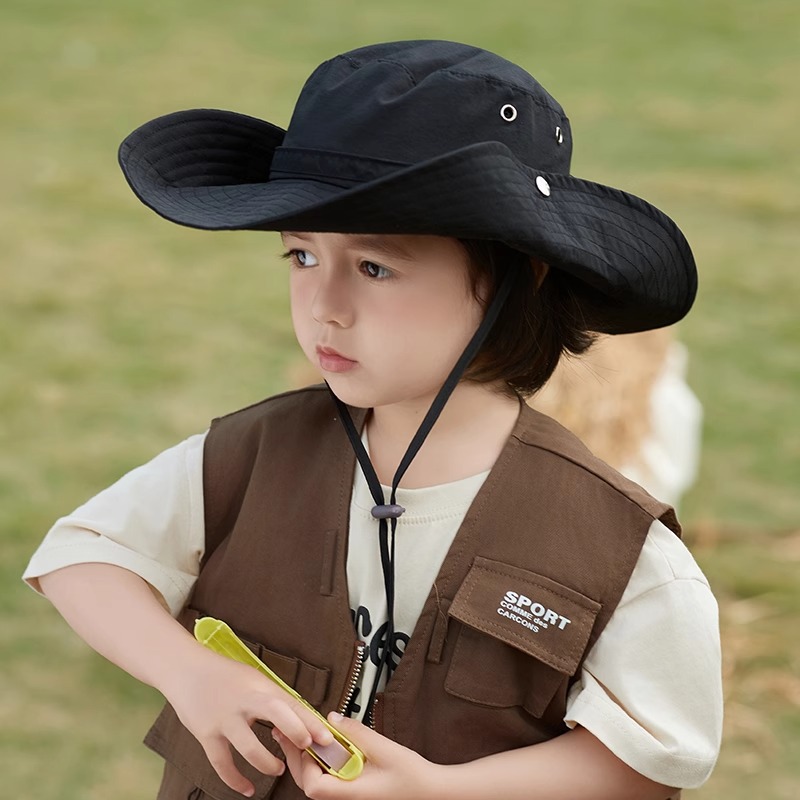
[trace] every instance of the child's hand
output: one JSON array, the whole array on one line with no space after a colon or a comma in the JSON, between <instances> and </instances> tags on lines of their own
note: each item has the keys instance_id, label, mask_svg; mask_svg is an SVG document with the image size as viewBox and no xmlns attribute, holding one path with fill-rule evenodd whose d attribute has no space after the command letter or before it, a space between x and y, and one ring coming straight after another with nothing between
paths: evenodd
<instances>
[{"instance_id":1,"label":"child's hand","mask_svg":"<svg viewBox=\"0 0 800 800\"><path fill-rule=\"evenodd\" d=\"M334 740L329 730L304 707L267 678L250 667L203 649L198 651L196 659L176 677L165 693L181 721L201 744L211 764L223 782L235 791L250 796L255 788L235 767L230 750L232 746L250 764L264 774L279 775L285 770L283 762L270 753L258 740L250 725L256 720L269 721L280 728L292 745L302 751L314 741L320 744L329 744Z\"/></svg>"},{"instance_id":2,"label":"child's hand","mask_svg":"<svg viewBox=\"0 0 800 800\"><path fill-rule=\"evenodd\" d=\"M373 800L379 796L382 800L413 798L420 800L437 796L435 788L436 765L426 760L415 752L398 744L356 721L333 713L327 719L364 752L367 760L363 772L354 781L345 781L323 771L313 758L296 745L283 729L276 725L273 734L286 755L286 763L296 783L306 796L315 800Z\"/></svg>"}]
</instances>

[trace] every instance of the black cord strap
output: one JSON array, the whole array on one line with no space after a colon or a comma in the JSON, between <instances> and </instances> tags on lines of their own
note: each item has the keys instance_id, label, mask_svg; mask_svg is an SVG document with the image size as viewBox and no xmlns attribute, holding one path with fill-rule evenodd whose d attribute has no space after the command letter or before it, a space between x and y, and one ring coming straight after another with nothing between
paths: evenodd
<instances>
[{"instance_id":1,"label":"black cord strap","mask_svg":"<svg viewBox=\"0 0 800 800\"><path fill-rule=\"evenodd\" d=\"M370 720L381 677L388 660L394 639L395 536L398 519L405 510L396 503L396 493L399 483L430 432L449 398L465 371L480 349L494 324L511 290L512 276L510 270L505 276L483 319L437 394L412 440L393 477L389 501L387 504L379 480L346 405L328 388L338 409L340 418L363 473L375 504L371 514L379 521L379 544L387 608L387 626L385 642L377 667L377 672L365 710L364 719Z\"/></svg>"}]
</instances>

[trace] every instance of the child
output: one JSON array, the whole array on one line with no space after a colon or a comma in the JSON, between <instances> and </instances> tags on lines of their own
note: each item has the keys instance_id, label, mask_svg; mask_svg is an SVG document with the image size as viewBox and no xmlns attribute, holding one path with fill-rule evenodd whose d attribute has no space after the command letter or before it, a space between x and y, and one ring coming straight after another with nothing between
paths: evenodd
<instances>
[{"instance_id":1,"label":"child","mask_svg":"<svg viewBox=\"0 0 800 800\"><path fill-rule=\"evenodd\" d=\"M597 332L624 333L673 324L689 310L696 290L695 266L688 246L671 219L635 196L569 176L571 130L560 106L523 69L481 49L448 42L414 41L367 46L327 61L307 80L287 131L237 113L203 110L180 112L152 121L129 136L120 149L120 164L138 198L171 221L199 228L280 230L290 265L292 319L299 343L328 383L273 398L214 421L209 431L168 450L56 523L25 573L90 645L169 700L145 741L167 760L159 798L375 798L665 798L704 781L714 764L720 739L721 695L716 606L705 579L681 543L673 511L593 457L570 433L521 402L545 383L563 352L582 353ZM331 734L258 672L203 649L187 631L202 614L224 619L270 665L366 752L366 770L351 783L326 774L303 751L311 742L328 743Z\"/></svg>"}]
</instances>

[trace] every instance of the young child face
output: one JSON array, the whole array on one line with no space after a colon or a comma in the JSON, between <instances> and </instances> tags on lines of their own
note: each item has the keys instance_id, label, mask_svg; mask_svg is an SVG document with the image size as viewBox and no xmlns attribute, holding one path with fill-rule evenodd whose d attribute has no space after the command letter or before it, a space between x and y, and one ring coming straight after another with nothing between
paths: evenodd
<instances>
[{"instance_id":1,"label":"young child face","mask_svg":"<svg viewBox=\"0 0 800 800\"><path fill-rule=\"evenodd\" d=\"M434 236L398 235L369 235L285 232L281 235L291 263L290 283L292 316L296 336L307 358L319 370L339 398L354 407L370 408L399 404L428 406L479 324L484 312L469 285L467 255L457 239Z\"/></svg>"}]
</instances>

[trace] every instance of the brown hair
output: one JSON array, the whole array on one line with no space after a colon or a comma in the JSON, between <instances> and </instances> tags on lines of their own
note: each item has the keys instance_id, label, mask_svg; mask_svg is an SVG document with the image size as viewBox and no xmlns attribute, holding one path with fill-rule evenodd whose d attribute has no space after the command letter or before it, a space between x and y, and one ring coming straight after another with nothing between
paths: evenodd
<instances>
[{"instance_id":1,"label":"brown hair","mask_svg":"<svg viewBox=\"0 0 800 800\"><path fill-rule=\"evenodd\" d=\"M500 242L485 240L462 240L469 259L469 278L473 294L487 308L504 275L509 271L513 273L511 292L480 351L465 373L465 379L481 383L503 382L510 393L528 397L540 389L552 374L563 353L579 355L587 350L598 336L589 329L591 324L580 301L582 293L581 283L560 269L550 269L537 287L538 276L531 263L531 257ZM489 288L482 297L479 293L482 286Z\"/></svg>"}]
</instances>

